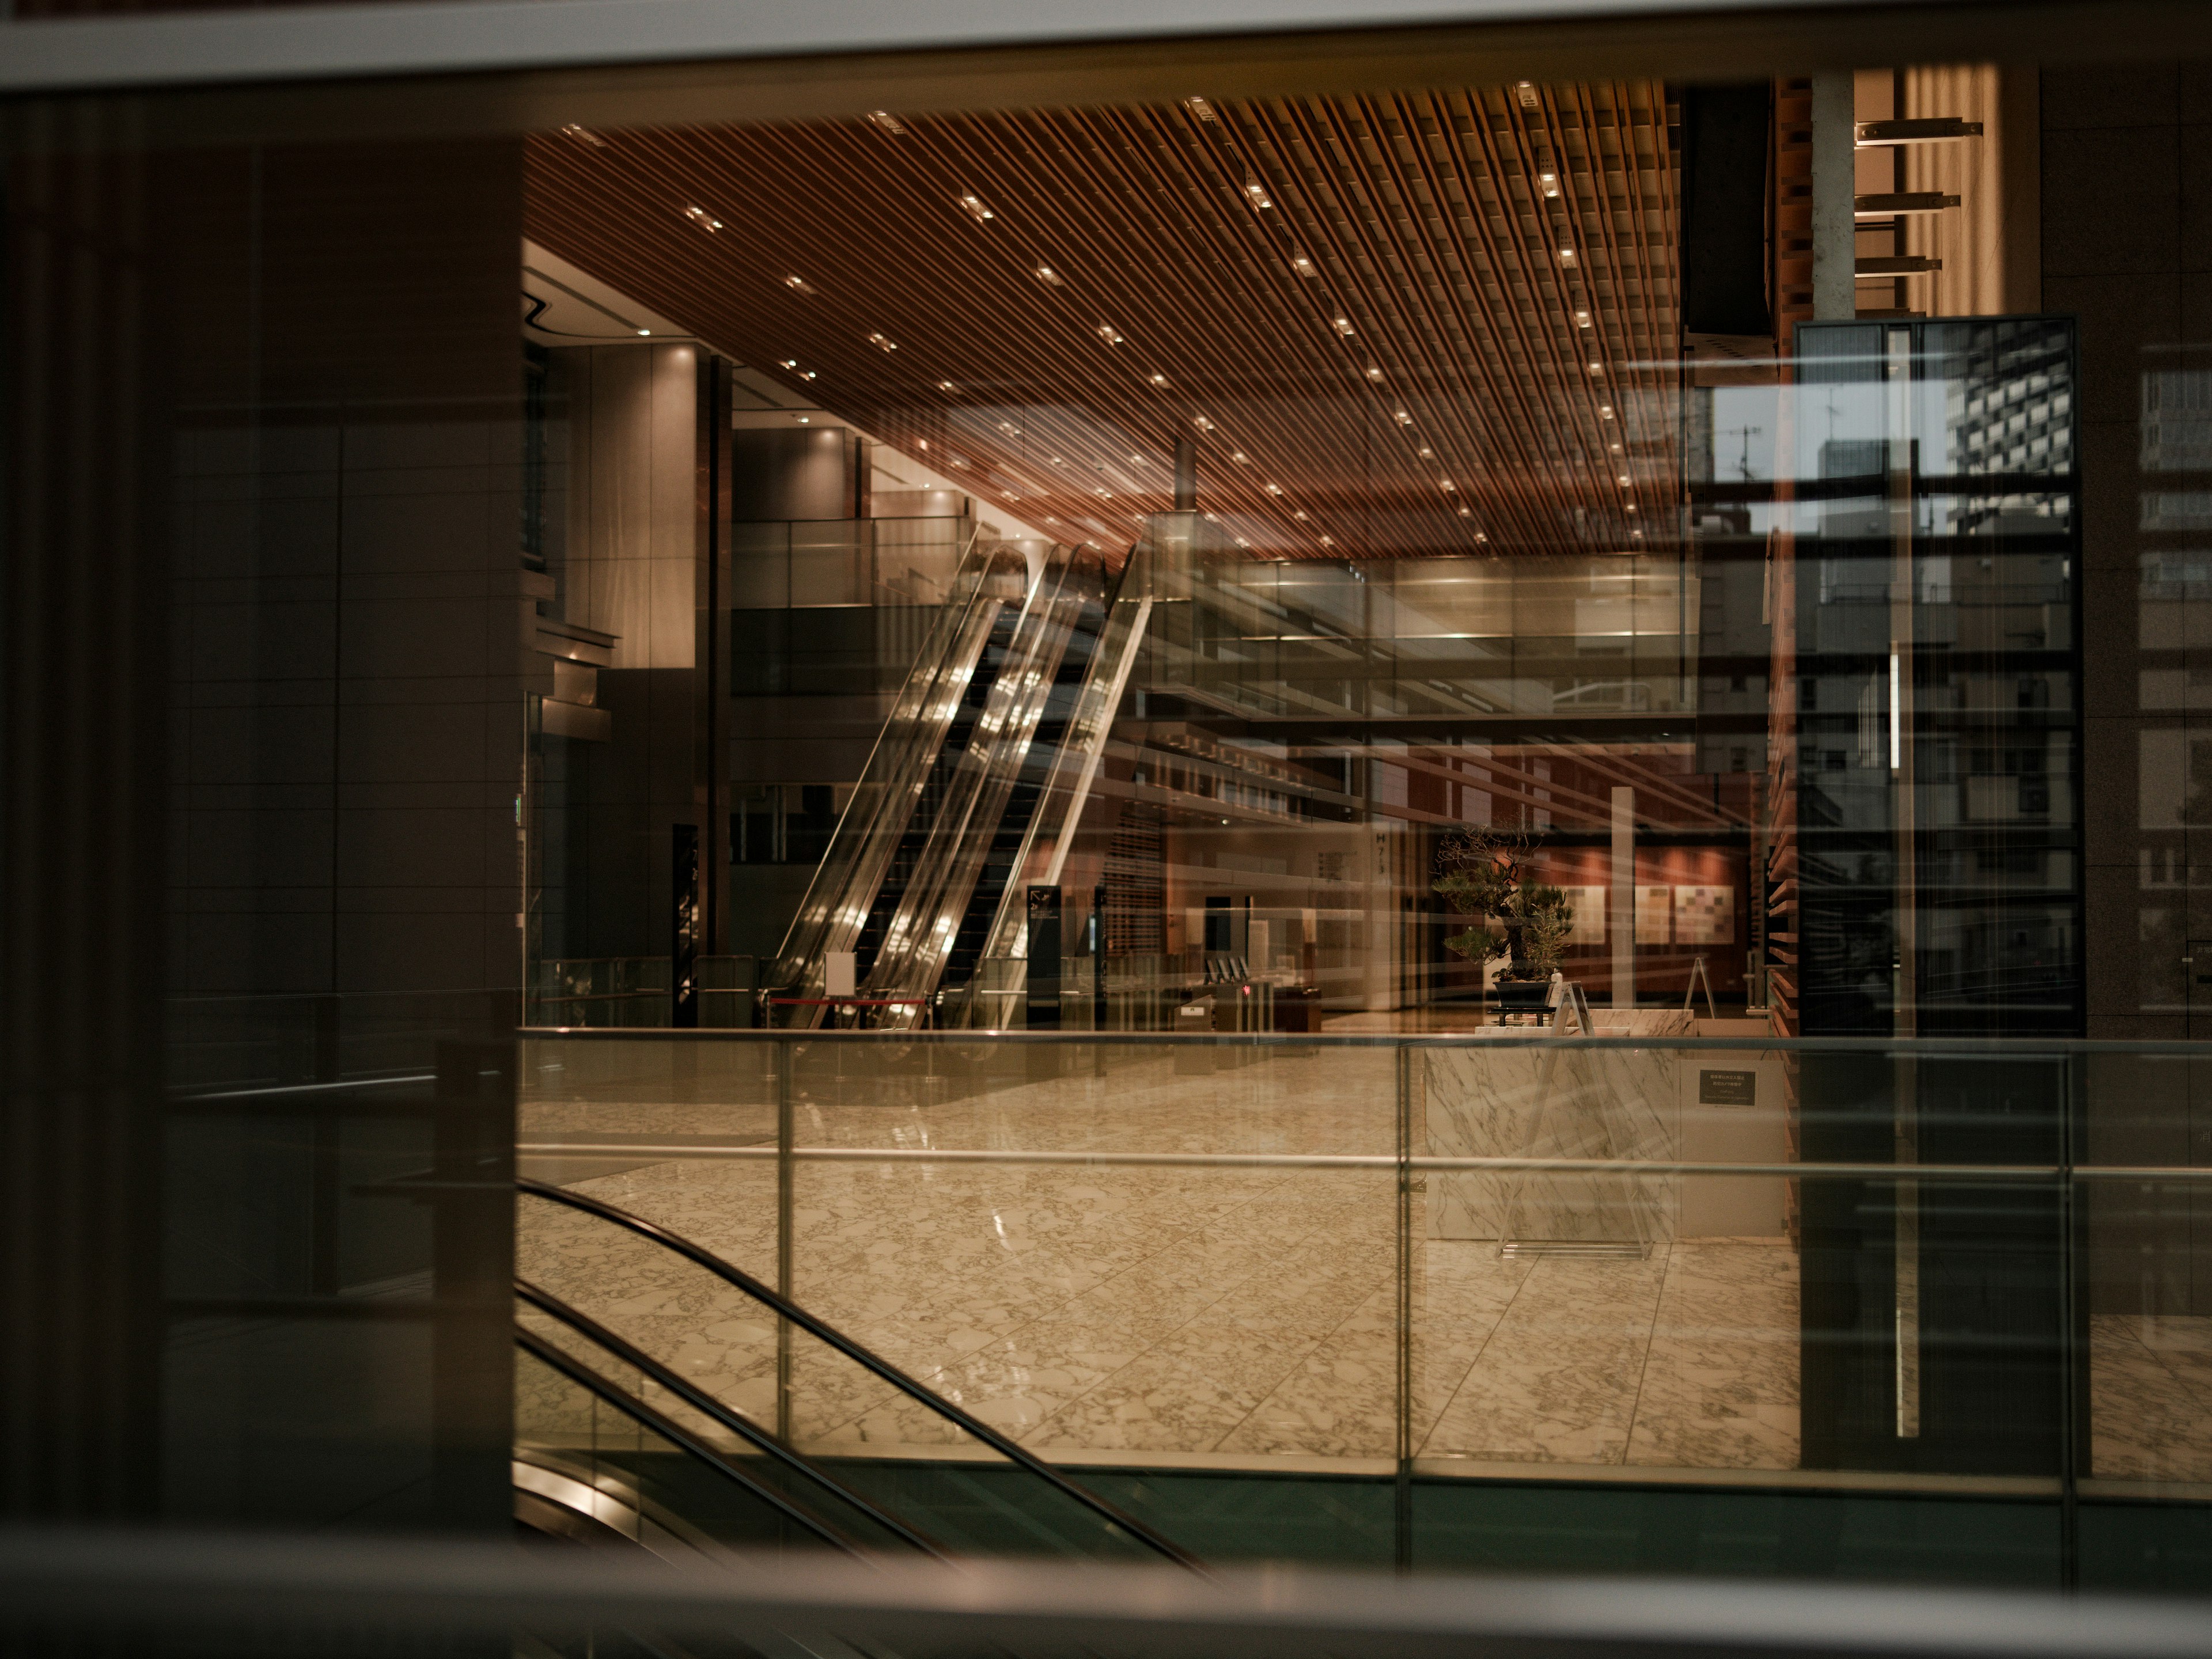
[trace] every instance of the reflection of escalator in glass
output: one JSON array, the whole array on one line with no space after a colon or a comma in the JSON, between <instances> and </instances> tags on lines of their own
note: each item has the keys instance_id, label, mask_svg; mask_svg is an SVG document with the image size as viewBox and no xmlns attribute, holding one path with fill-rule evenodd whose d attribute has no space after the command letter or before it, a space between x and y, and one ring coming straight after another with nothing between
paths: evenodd
<instances>
[{"instance_id":1,"label":"reflection of escalator in glass","mask_svg":"<svg viewBox=\"0 0 2212 1659\"><path fill-rule=\"evenodd\" d=\"M824 1322L688 1239L591 1196L524 1179L518 1191L606 1224L653 1249L656 1261L680 1261L743 1294L772 1336L779 1424L773 1427L732 1407L624 1336L536 1284L518 1279L517 1522L536 1535L640 1547L666 1556L714 1554L727 1547L832 1550L847 1553L1163 1559L1196 1567L1184 1552ZM854 1439L802 1449L793 1429L792 1384L802 1370L817 1385L878 1402L869 1414L930 1447Z\"/></svg>"},{"instance_id":2,"label":"reflection of escalator in glass","mask_svg":"<svg viewBox=\"0 0 2212 1659\"><path fill-rule=\"evenodd\" d=\"M1104 755L1105 743L1145 641L1154 605L1156 550L1150 538L1135 548L1101 605L1085 611L1061 672L1052 706L1018 787L1018 819L1011 812L998 840L987 882L979 885L947 966L946 982L966 987L957 1003L948 995L947 1024L1002 1028L1017 1023L1027 988L1026 889L1031 884L1060 887Z\"/></svg>"},{"instance_id":3,"label":"reflection of escalator in glass","mask_svg":"<svg viewBox=\"0 0 2212 1659\"><path fill-rule=\"evenodd\" d=\"M1021 843L1038 792L1031 757L1052 752L1094 645L1104 583L1103 562L1089 550L1054 547L1013 627L997 634L985 656L991 674L976 673L970 685L962 742L947 741L894 866L898 879L887 883L870 920L881 929L872 952L862 955L864 996L933 998L964 938L972 959ZM914 1006L886 1008L884 1024L906 1024L919 1012Z\"/></svg>"}]
</instances>

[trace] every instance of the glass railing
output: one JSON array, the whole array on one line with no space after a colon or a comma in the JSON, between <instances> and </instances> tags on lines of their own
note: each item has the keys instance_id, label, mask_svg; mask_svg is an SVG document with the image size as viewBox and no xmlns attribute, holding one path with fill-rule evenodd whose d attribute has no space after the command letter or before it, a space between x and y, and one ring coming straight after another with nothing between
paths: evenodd
<instances>
[{"instance_id":1,"label":"glass railing","mask_svg":"<svg viewBox=\"0 0 2212 1659\"><path fill-rule=\"evenodd\" d=\"M2212 1498L2212 1150L2201 1137L2202 1051L2187 1046L1698 1038L1688 1016L1644 1010L1594 1039L1517 1028L1437 1036L525 1033L521 1058L523 1169L681 1229L1206 1559L1269 1556L1580 1569L1645 1565L1991 1581L2054 1582L2205 1530ZM922 1421L860 1391L775 1382L756 1328L693 1304L639 1263L610 1274L578 1258L578 1279L612 1291L619 1308L599 1315L831 1462L918 1468L959 1454ZM551 1246L524 1217L523 1256Z\"/></svg>"}]
</instances>

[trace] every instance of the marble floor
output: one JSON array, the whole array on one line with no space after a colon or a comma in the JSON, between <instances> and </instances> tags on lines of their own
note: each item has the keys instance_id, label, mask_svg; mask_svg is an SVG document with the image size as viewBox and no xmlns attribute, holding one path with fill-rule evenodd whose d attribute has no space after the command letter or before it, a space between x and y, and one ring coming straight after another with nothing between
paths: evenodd
<instances>
[{"instance_id":1,"label":"marble floor","mask_svg":"<svg viewBox=\"0 0 2212 1659\"><path fill-rule=\"evenodd\" d=\"M1176 1463L1385 1460L1394 1456L1398 1364L1397 1206L1392 1170L943 1163L801 1163L793 1193L793 1291L799 1302L1002 1431L1054 1457ZM1417 1215L1409 1267L1413 1441L1419 1457L1486 1464L1787 1471L1798 1462L1796 1259L1782 1238L1673 1238L1638 1257L1502 1256L1492 1241L1429 1238ZM1248 1065L1194 1075L1169 1051L1127 1050L1104 1076L948 1076L947 1054L847 1078L825 1044L789 1080L797 1135L806 1146L1072 1152L1388 1153L1395 1143L1396 1078L1388 1047L1256 1051ZM541 1044L526 1051L525 1141L592 1143L591 1155L539 1156L525 1167L662 1222L765 1279L775 1274L777 1195L773 1163L669 1157L671 1144L751 1145L773 1137L777 1085L750 1047L684 1057L679 1045ZM699 1270L588 1218L526 1199L518 1268L757 1419L775 1417L775 1332L755 1304ZM2097 1472L2121 1477L2212 1480L2212 1322L2098 1322L2094 1361ZM792 1355L791 1425L802 1444L938 1452L961 1435L841 1357L800 1335ZM526 1368L526 1431L580 1433L588 1412L567 1385Z\"/></svg>"}]
</instances>

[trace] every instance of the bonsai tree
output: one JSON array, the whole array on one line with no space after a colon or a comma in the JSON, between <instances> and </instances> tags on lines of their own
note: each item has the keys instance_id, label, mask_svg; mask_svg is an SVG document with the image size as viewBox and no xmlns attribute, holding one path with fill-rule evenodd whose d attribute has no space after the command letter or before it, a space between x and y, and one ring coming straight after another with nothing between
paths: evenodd
<instances>
[{"instance_id":1,"label":"bonsai tree","mask_svg":"<svg viewBox=\"0 0 2212 1659\"><path fill-rule=\"evenodd\" d=\"M1499 976L1513 980L1547 979L1557 968L1573 922L1573 913L1560 889L1532 880L1528 871L1535 838L1523 830L1473 826L1449 837L1438 854L1441 874L1432 886L1459 915L1480 920L1445 939L1446 948L1478 964L1503 957L1507 961Z\"/></svg>"}]
</instances>

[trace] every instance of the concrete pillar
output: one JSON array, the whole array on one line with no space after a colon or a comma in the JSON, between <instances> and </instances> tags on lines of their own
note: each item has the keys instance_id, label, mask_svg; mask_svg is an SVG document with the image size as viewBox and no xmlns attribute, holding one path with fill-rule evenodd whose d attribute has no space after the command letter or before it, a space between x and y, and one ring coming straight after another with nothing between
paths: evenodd
<instances>
[{"instance_id":1,"label":"concrete pillar","mask_svg":"<svg viewBox=\"0 0 2212 1659\"><path fill-rule=\"evenodd\" d=\"M1850 71L1837 71L1812 77L1814 310L1815 320L1847 320L1856 317L1854 191L1856 164L1854 80Z\"/></svg>"},{"instance_id":2,"label":"concrete pillar","mask_svg":"<svg viewBox=\"0 0 2212 1659\"><path fill-rule=\"evenodd\" d=\"M1632 787L1614 787L1611 792L1612 853L1608 932L1612 945L1613 1005L1618 1010L1635 1007L1635 884L1634 837L1635 792Z\"/></svg>"}]
</instances>

